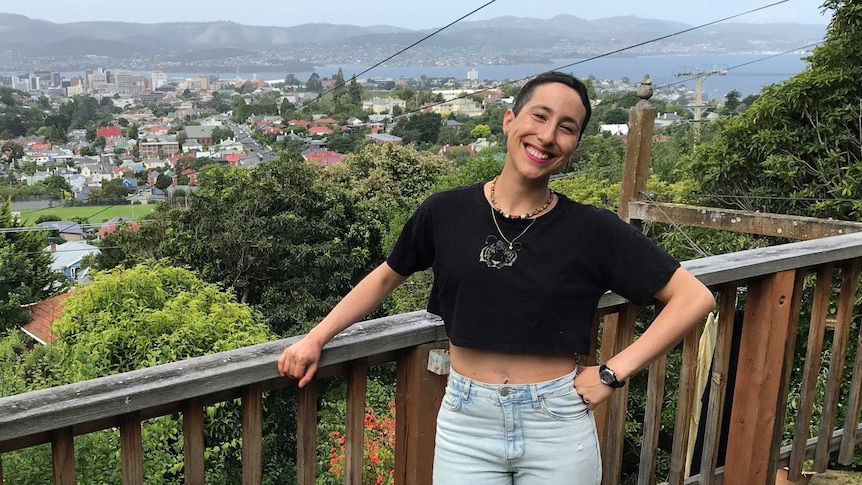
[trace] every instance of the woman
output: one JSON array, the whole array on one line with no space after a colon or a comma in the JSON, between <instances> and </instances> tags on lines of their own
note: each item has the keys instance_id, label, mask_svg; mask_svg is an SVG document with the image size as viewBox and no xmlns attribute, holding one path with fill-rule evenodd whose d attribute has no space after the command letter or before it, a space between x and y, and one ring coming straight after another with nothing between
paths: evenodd
<instances>
[{"instance_id":1,"label":"woman","mask_svg":"<svg viewBox=\"0 0 862 485\"><path fill-rule=\"evenodd\" d=\"M279 373L298 379L301 388L314 376L323 346L338 333L366 315L412 273L432 266L435 278L427 310L442 317L450 340L450 378L438 418L433 481L438 484L533 484L601 483L601 464L592 412L632 375L678 343L714 306L713 294L669 255L610 212L580 204L548 189L549 177L572 157L591 114L585 85L570 75L550 71L531 80L519 91L514 108L504 114L503 129L507 137L507 155L502 173L492 181L433 194L421 205L406 224L388 260L369 274L301 341L287 348L278 360ZM599 299L609 289L640 305L659 299L664 307L642 337L599 367L577 368L576 355L588 353L591 326Z\"/></svg>"}]
</instances>

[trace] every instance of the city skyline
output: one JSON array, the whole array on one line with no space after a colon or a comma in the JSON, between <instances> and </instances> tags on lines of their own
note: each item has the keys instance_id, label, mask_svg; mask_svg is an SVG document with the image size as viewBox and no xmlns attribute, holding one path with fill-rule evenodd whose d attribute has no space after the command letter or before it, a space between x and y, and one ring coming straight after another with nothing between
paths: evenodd
<instances>
[{"instance_id":1,"label":"city skyline","mask_svg":"<svg viewBox=\"0 0 862 485\"><path fill-rule=\"evenodd\" d=\"M143 23L230 21L248 25L289 26L311 23L349 24L362 26L383 25L413 29L425 29L443 26L487 3L487 0L437 0L432 10L421 4L406 3L393 0L371 0L364 2L348 2L323 11L313 2L288 3L278 0L258 0L255 4L258 8L215 8L211 2L202 0L188 0L178 3L167 0L151 0L131 18L107 8L102 0L80 0L74 3L56 0L39 1L2 6L2 13L17 14L58 23L89 21L119 21ZM528 11L523 8L523 3L510 0L499 0L464 20L482 20L504 16L548 18L565 13L590 20L609 17L632 15L640 17L682 22L694 25L713 21L775 3L768 0L756 3L746 0L727 0L720 3L702 3L693 9L689 0L668 0L648 3L633 0L599 3L587 7L565 0L533 0ZM827 24L831 16L821 14L822 0L790 0L732 20L750 23L783 22Z\"/></svg>"}]
</instances>

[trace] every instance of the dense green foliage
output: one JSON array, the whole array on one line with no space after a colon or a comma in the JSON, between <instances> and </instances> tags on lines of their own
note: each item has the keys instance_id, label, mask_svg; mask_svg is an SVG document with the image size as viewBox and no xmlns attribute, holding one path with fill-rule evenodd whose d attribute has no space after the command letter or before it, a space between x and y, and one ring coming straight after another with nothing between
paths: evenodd
<instances>
[{"instance_id":1,"label":"dense green foliage","mask_svg":"<svg viewBox=\"0 0 862 485\"><path fill-rule=\"evenodd\" d=\"M65 289L66 281L62 274L50 270L52 255L44 250L47 246L46 232L0 232L0 334L7 329L13 328L27 321L29 313L21 306L39 302ZM22 227L21 222L11 216L11 202L8 198L0 207L0 228L15 228Z\"/></svg>"},{"instance_id":2,"label":"dense green foliage","mask_svg":"<svg viewBox=\"0 0 862 485\"><path fill-rule=\"evenodd\" d=\"M20 332L12 332L0 342L0 395L8 395L177 361L201 355L243 347L271 340L274 335L251 309L214 285L205 283L186 269L142 265L131 269L97 275L93 284L79 289L69 298L62 318L54 327L61 339L51 345L29 349ZM233 483L239 479L241 446L240 409L236 403L230 402L207 407L205 428L208 483ZM182 422L176 416L165 416L145 423L143 430L145 484L182 483ZM79 483L121 483L120 468L117 457L118 437L116 429L76 437L76 472ZM12 483L44 483L50 481L50 448L35 447L4 455L4 477ZM283 466L268 468L267 483L282 483L290 478ZM282 463L287 449L272 449L278 442L270 440L266 460L277 455ZM268 429L279 425L287 413L273 415L264 425ZM268 402L286 408L281 400L268 397Z\"/></svg>"},{"instance_id":3,"label":"dense green foliage","mask_svg":"<svg viewBox=\"0 0 862 485\"><path fill-rule=\"evenodd\" d=\"M759 98L741 115L722 121L716 139L697 148L691 164L691 175L701 181L704 192L723 196L714 203L753 210L855 220L862 220L862 205L855 199L862 199L862 103L862 83L862 5L853 1L828 0L823 7L836 10L823 44L815 48L806 69L784 82L766 87Z\"/></svg>"}]
</instances>

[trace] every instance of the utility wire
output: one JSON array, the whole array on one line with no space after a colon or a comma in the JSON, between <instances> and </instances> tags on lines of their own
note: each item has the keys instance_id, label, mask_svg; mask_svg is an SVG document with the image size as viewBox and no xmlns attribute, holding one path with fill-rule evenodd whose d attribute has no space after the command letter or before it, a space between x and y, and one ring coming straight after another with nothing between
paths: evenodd
<instances>
[{"instance_id":1,"label":"utility wire","mask_svg":"<svg viewBox=\"0 0 862 485\"><path fill-rule=\"evenodd\" d=\"M742 67L761 62L777 57L793 53L801 50L815 47L823 43L823 41L810 44L765 57L757 59L729 67L723 70L728 71ZM678 85L694 80L694 77L690 77L680 81L656 86L655 89L661 89Z\"/></svg>"},{"instance_id":2,"label":"utility wire","mask_svg":"<svg viewBox=\"0 0 862 485\"><path fill-rule=\"evenodd\" d=\"M653 199L649 193L643 193L649 203L656 207L667 219L673 225L675 229L684 236L686 240L690 243L692 248L703 257L708 257L712 255L699 246L680 225L675 222Z\"/></svg>"},{"instance_id":3,"label":"utility wire","mask_svg":"<svg viewBox=\"0 0 862 485\"><path fill-rule=\"evenodd\" d=\"M709 199L709 198L722 199L743 199L787 201L822 202L862 203L862 199L842 199L824 198L802 197L772 196L739 195L717 194L684 194L662 193L650 193L654 196L681 197Z\"/></svg>"},{"instance_id":4,"label":"utility wire","mask_svg":"<svg viewBox=\"0 0 862 485\"><path fill-rule=\"evenodd\" d=\"M788 2L789 0L783 0L706 23L654 38L601 54L551 69L557 71L616 54L638 47L646 45L687 33L766 9ZM492 88L489 88L472 93L459 96L452 100L462 99L494 90L498 90L501 87L522 82L539 74L535 74L518 79L500 84ZM405 113L404 115L415 113L431 107L447 103L453 100L431 103Z\"/></svg>"},{"instance_id":5,"label":"utility wire","mask_svg":"<svg viewBox=\"0 0 862 485\"><path fill-rule=\"evenodd\" d=\"M466 14L422 38L397 52L371 66L358 74L354 74L351 78L357 78L365 74L388 61L412 48L430 38L445 30L455 24L476 13L490 5L496 2L496 0L491 0L486 3ZM346 85L348 81L342 81L341 83L322 93L308 103L303 104L302 107L305 107L318 101L324 96ZM299 111L299 107L287 113L284 117L288 117L293 114Z\"/></svg>"}]
</instances>

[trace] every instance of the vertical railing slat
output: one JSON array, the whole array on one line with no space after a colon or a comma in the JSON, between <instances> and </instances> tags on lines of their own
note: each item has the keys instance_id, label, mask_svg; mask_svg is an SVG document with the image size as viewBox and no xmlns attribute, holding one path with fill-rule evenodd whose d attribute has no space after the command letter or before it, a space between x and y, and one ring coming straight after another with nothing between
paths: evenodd
<instances>
[{"instance_id":1,"label":"vertical railing slat","mask_svg":"<svg viewBox=\"0 0 862 485\"><path fill-rule=\"evenodd\" d=\"M779 444L774 442L776 418L782 388L782 371L785 361L796 271L788 270L752 280L749 284L734 393L734 400L730 423L726 462L733 465L725 468L724 481L731 484L769 484L769 471L774 453Z\"/></svg>"},{"instance_id":2,"label":"vertical railing slat","mask_svg":"<svg viewBox=\"0 0 862 485\"><path fill-rule=\"evenodd\" d=\"M817 377L820 368L823 343L830 296L832 292L832 284L833 264L828 264L820 267L817 272L817 278L812 305L806 355L804 361L804 366L798 412L795 422L800 424L794 429L793 446L788 465L788 481L800 481L805 454L805 447L810 434L808 424L811 420L813 410Z\"/></svg>"},{"instance_id":3,"label":"vertical railing slat","mask_svg":"<svg viewBox=\"0 0 862 485\"><path fill-rule=\"evenodd\" d=\"M847 466L853 463L859 420L859 415L862 410L862 330L861 328L857 338L857 343L854 368L850 386L849 397L846 411L842 438L838 458L838 462L843 465Z\"/></svg>"},{"instance_id":4,"label":"vertical railing slat","mask_svg":"<svg viewBox=\"0 0 862 485\"><path fill-rule=\"evenodd\" d=\"M603 433L604 437L602 453L603 471L602 483L607 485L619 483L622 469L623 448L625 439L625 424L627 416L627 405L629 384L628 380L625 386L615 390L609 399L597 409L603 409L602 420L607 423ZM601 360L606 361L626 347L633 341L637 308L632 304L624 304L617 315L608 315L605 319L605 327L602 333L602 345Z\"/></svg>"},{"instance_id":5,"label":"vertical railing slat","mask_svg":"<svg viewBox=\"0 0 862 485\"><path fill-rule=\"evenodd\" d=\"M314 379L298 390L297 401L297 485L315 485L317 460L316 448L318 411L317 407L318 381Z\"/></svg>"},{"instance_id":6,"label":"vertical railing slat","mask_svg":"<svg viewBox=\"0 0 862 485\"><path fill-rule=\"evenodd\" d=\"M638 480L638 485L653 485L655 481L655 476L657 460L657 453L659 442L659 434L661 426L661 416L665 387L667 360L667 355L663 355L650 364L648 372L647 399L643 426L644 431L640 457Z\"/></svg>"},{"instance_id":7,"label":"vertical railing slat","mask_svg":"<svg viewBox=\"0 0 862 485\"><path fill-rule=\"evenodd\" d=\"M703 445L700 467L699 485L712 485L715 481L715 477L721 437L722 422L730 417L723 415L728 386L731 346L736 312L737 286L734 282L721 287L719 293L719 309L717 334L712 364L708 410L706 417Z\"/></svg>"},{"instance_id":8,"label":"vertical railing slat","mask_svg":"<svg viewBox=\"0 0 862 485\"><path fill-rule=\"evenodd\" d=\"M686 335L683 341L682 364L680 375L678 400L671 457L671 462L668 483L672 485L681 485L685 479L687 450L691 424L691 415L694 408L694 401L701 396L695 396L698 360L700 331L694 330Z\"/></svg>"},{"instance_id":9,"label":"vertical railing slat","mask_svg":"<svg viewBox=\"0 0 862 485\"><path fill-rule=\"evenodd\" d=\"M143 485L143 458L140 414L136 412L123 416L120 428L120 438L122 477L123 485Z\"/></svg>"},{"instance_id":10,"label":"vertical railing slat","mask_svg":"<svg viewBox=\"0 0 862 485\"><path fill-rule=\"evenodd\" d=\"M351 366L348 383L346 436L345 451L345 463L344 484L349 485L362 485L362 476L364 461L363 451L364 439L364 425L366 405L367 373L367 367L364 361L356 361Z\"/></svg>"},{"instance_id":11,"label":"vertical railing slat","mask_svg":"<svg viewBox=\"0 0 862 485\"><path fill-rule=\"evenodd\" d=\"M242 470L242 485L259 485L262 481L262 417L263 413L262 388L260 384L251 384L243 388L242 395L242 452L241 456Z\"/></svg>"},{"instance_id":12,"label":"vertical railing slat","mask_svg":"<svg viewBox=\"0 0 862 485\"><path fill-rule=\"evenodd\" d=\"M204 412L202 403L197 400L190 400L184 403L182 420L183 434L184 476L186 485L201 485L205 484L204 441Z\"/></svg>"},{"instance_id":13,"label":"vertical railing slat","mask_svg":"<svg viewBox=\"0 0 862 485\"><path fill-rule=\"evenodd\" d=\"M72 428L64 428L54 432L52 438L52 451L53 483L56 485L74 485L76 480L75 471L74 441Z\"/></svg>"},{"instance_id":14,"label":"vertical railing slat","mask_svg":"<svg viewBox=\"0 0 862 485\"><path fill-rule=\"evenodd\" d=\"M829 460L829 445L831 440L844 369L844 364L855 300L859 269L858 261L854 261L842 269L842 280L839 296L839 303L836 316L836 323L833 335L833 341L827 382L822 409L821 426L815 453L815 471L819 473L826 472Z\"/></svg>"}]
</instances>

